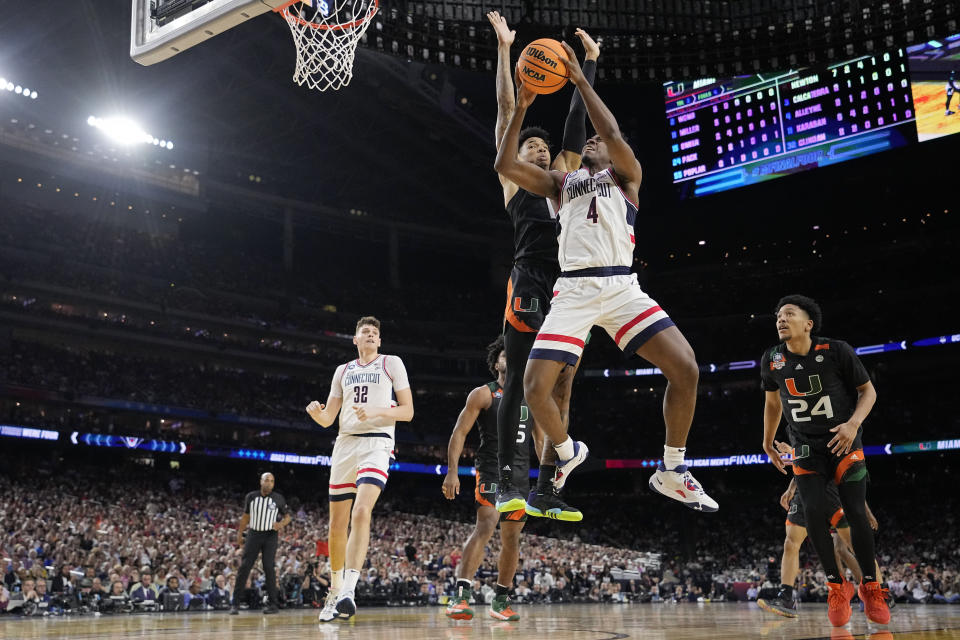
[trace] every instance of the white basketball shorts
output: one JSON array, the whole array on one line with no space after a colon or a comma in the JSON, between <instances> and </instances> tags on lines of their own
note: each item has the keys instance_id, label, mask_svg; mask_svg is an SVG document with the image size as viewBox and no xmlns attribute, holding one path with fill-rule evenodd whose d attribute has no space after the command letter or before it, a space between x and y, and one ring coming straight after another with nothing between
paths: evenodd
<instances>
[{"instance_id":1,"label":"white basketball shorts","mask_svg":"<svg viewBox=\"0 0 960 640\"><path fill-rule=\"evenodd\" d=\"M335 442L331 459L331 471L329 487L329 501L350 500L354 498L359 484L368 483L373 484L383 490L388 479L390 462L394 455L394 443L392 438L375 436L371 437L352 435L339 435Z\"/></svg>"},{"instance_id":2,"label":"white basketball shorts","mask_svg":"<svg viewBox=\"0 0 960 640\"><path fill-rule=\"evenodd\" d=\"M623 275L576 277L560 277L555 285L551 308L537 336L529 358L557 361L575 365L582 353L586 338L594 325L601 326L624 352L634 352L660 331L675 325L664 310L640 288L636 274Z\"/></svg>"}]
</instances>

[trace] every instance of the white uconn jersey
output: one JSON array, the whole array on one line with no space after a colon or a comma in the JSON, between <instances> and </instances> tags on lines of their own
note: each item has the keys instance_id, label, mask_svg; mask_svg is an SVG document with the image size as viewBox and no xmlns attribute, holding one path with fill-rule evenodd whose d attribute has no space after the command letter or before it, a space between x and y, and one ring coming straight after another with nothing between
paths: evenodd
<instances>
[{"instance_id":1,"label":"white uconn jersey","mask_svg":"<svg viewBox=\"0 0 960 640\"><path fill-rule=\"evenodd\" d=\"M387 418L376 418L361 422L353 409L354 405L366 406L374 408L394 407L398 405L395 391L410 388L404 365L399 357L380 354L372 361L364 365L357 360L340 365L333 376L332 395L343 398L339 419L339 435L378 433L394 437L395 421Z\"/></svg>"},{"instance_id":2,"label":"white uconn jersey","mask_svg":"<svg viewBox=\"0 0 960 640\"><path fill-rule=\"evenodd\" d=\"M633 262L633 252L635 244L634 225L638 208L625 197L611 169L609 168L592 175L584 168L567 174L560 191L558 218L561 226L559 241L559 262L563 272L604 267L630 267Z\"/></svg>"}]
</instances>

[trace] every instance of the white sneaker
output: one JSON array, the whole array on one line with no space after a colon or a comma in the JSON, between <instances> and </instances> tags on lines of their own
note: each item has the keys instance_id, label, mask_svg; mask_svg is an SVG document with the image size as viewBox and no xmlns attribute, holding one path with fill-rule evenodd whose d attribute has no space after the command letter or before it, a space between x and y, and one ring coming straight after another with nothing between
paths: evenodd
<instances>
[{"instance_id":1,"label":"white sneaker","mask_svg":"<svg viewBox=\"0 0 960 640\"><path fill-rule=\"evenodd\" d=\"M557 460L557 469L553 481L554 486L558 492L562 489L570 473L578 466L588 458L589 450L585 443L580 441L573 442L574 449L574 453L573 457L566 461Z\"/></svg>"},{"instance_id":2,"label":"white sneaker","mask_svg":"<svg viewBox=\"0 0 960 640\"><path fill-rule=\"evenodd\" d=\"M354 592L351 591L340 595L337 599L335 607L341 618L346 619L352 617L356 612L356 605L354 599Z\"/></svg>"},{"instance_id":3,"label":"white sneaker","mask_svg":"<svg viewBox=\"0 0 960 640\"><path fill-rule=\"evenodd\" d=\"M320 622L329 622L338 618L339 614L336 608L336 603L337 599L336 594L331 590L328 594L325 600L325 604L318 617Z\"/></svg>"},{"instance_id":4,"label":"white sneaker","mask_svg":"<svg viewBox=\"0 0 960 640\"><path fill-rule=\"evenodd\" d=\"M649 481L649 486L652 490L677 501L692 509L707 512L714 512L718 510L719 506L717 502L707 495L700 485L689 471L687 465L680 465L673 470L667 471L662 461Z\"/></svg>"}]
</instances>

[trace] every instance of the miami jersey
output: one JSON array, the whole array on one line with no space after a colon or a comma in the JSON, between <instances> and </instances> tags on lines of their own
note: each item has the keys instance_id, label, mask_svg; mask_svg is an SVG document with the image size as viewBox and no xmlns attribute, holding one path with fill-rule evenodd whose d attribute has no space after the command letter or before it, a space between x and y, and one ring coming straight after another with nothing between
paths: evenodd
<instances>
[{"instance_id":1,"label":"miami jersey","mask_svg":"<svg viewBox=\"0 0 960 640\"><path fill-rule=\"evenodd\" d=\"M843 341L813 336L809 353L802 356L791 352L781 343L765 351L760 362L762 386L765 391L779 391L783 414L791 431L806 435L827 436L831 428L848 421L855 410L858 397L857 388L870 381L868 373L851 346Z\"/></svg>"},{"instance_id":2,"label":"miami jersey","mask_svg":"<svg viewBox=\"0 0 960 640\"><path fill-rule=\"evenodd\" d=\"M353 409L354 405L376 408L387 408L397 406L396 392L409 388L407 373L400 357L381 354L370 362L362 365L358 360L339 365L334 375L332 385L332 396L342 398L342 406L339 416L339 435L380 434L394 438L395 421L385 418L376 418L361 422Z\"/></svg>"},{"instance_id":3,"label":"miami jersey","mask_svg":"<svg viewBox=\"0 0 960 640\"><path fill-rule=\"evenodd\" d=\"M609 168L592 175L585 168L566 174L560 191L558 216L561 229L559 240L559 258L561 270L566 272L605 267L630 267L633 263L633 252L635 244L634 225L637 214L637 206L628 200L620 188L612 169Z\"/></svg>"}]
</instances>

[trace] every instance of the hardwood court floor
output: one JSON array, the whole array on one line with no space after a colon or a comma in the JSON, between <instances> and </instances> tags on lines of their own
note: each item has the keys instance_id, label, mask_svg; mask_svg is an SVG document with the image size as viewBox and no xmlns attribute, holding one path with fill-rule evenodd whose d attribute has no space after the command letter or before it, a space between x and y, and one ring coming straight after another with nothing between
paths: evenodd
<instances>
[{"instance_id":1,"label":"hardwood court floor","mask_svg":"<svg viewBox=\"0 0 960 640\"><path fill-rule=\"evenodd\" d=\"M889 628L868 625L862 613L855 609L848 632L838 634L827 622L825 605L806 605L798 619L784 619L762 611L755 604L735 603L702 604L584 605L518 606L523 619L516 623L497 622L488 617L485 608L471 621L451 621L444 616L442 607L416 608L361 608L355 619L344 623L318 624L315 610L293 610L266 617L259 612L243 612L237 617L221 612L44 618L0 618L0 639L64 638L125 640L135 638L203 640L295 639L338 640L544 640L610 640L628 638L663 640L714 640L752 638L791 640L830 638L851 638L877 640L895 638L906 640L960 638L960 605L901 605L894 610Z\"/></svg>"}]
</instances>

